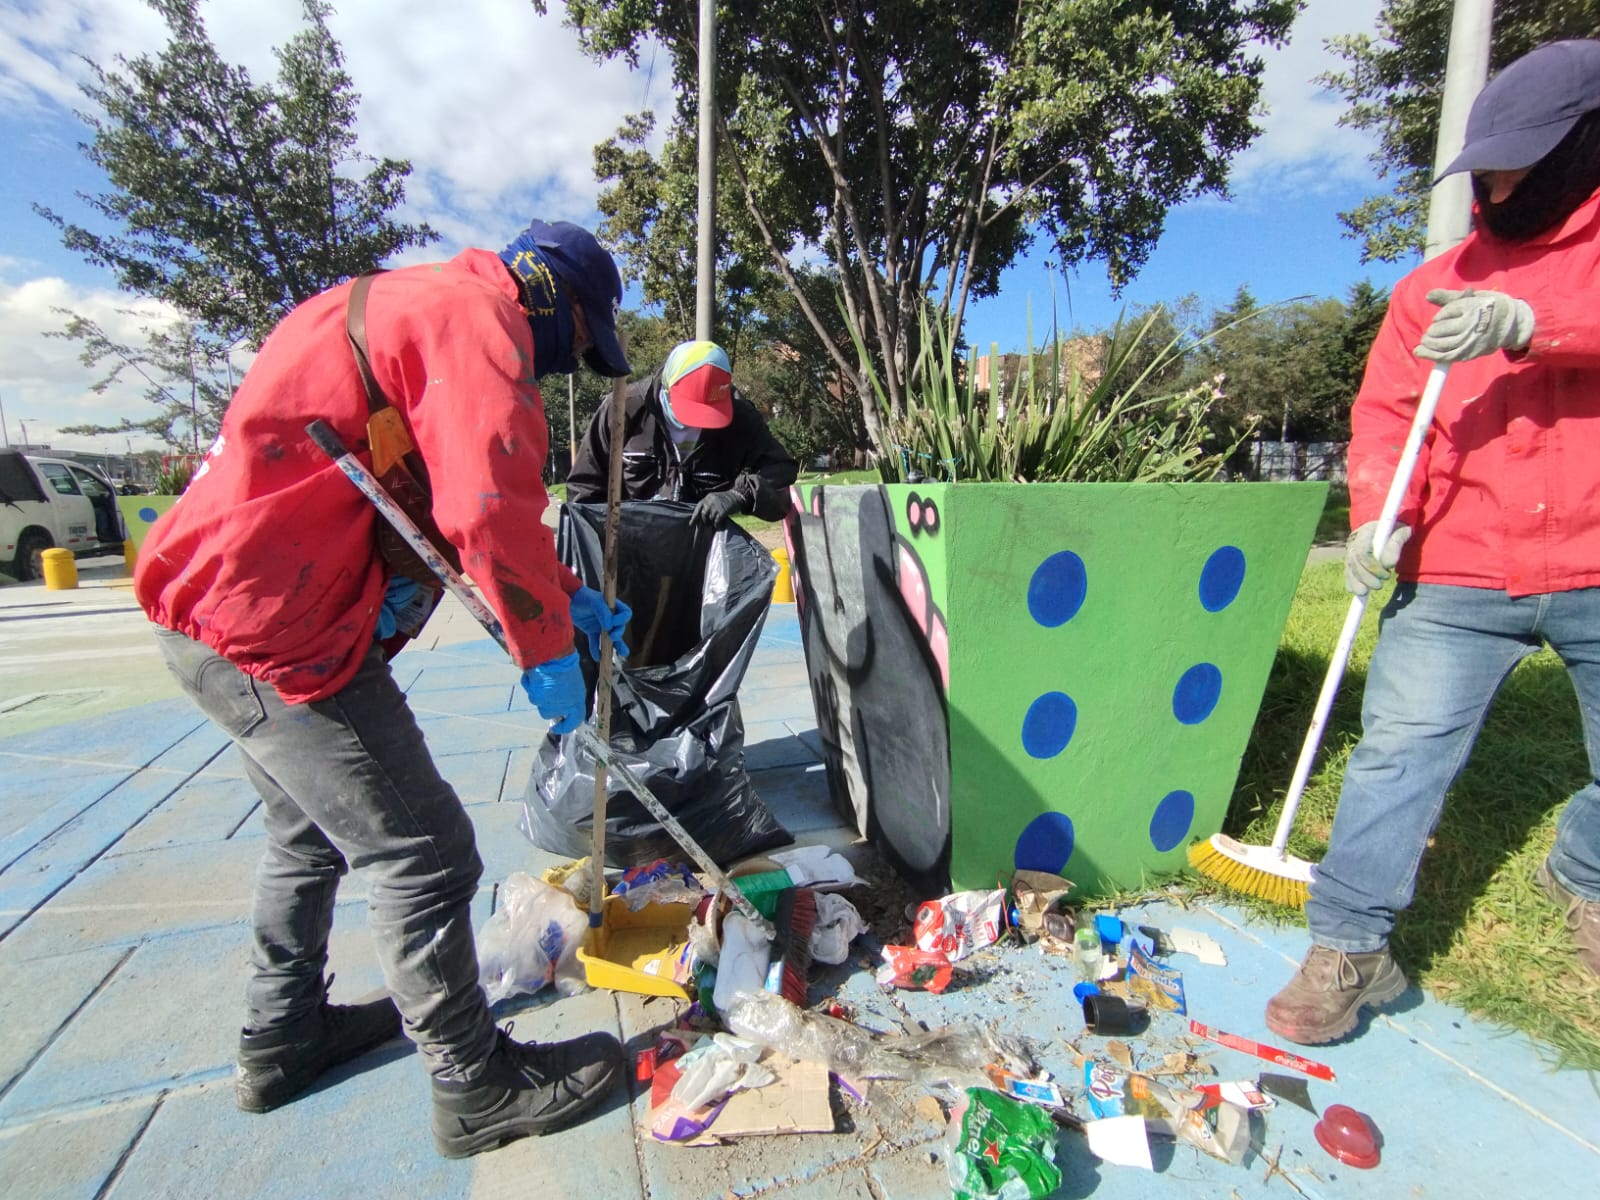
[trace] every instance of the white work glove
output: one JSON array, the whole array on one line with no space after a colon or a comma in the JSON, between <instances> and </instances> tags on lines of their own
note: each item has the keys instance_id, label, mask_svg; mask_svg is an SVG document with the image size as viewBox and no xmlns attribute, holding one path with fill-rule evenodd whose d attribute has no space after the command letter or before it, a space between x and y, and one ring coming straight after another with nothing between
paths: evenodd
<instances>
[{"instance_id":1,"label":"white work glove","mask_svg":"<svg viewBox=\"0 0 1600 1200\"><path fill-rule=\"evenodd\" d=\"M1375 554L1373 543L1378 521L1369 521L1352 532L1347 540L1344 578L1347 591L1356 596L1363 596L1380 587L1390 578L1397 563L1403 546L1411 535L1410 526L1396 523L1380 554Z\"/></svg>"},{"instance_id":2,"label":"white work glove","mask_svg":"<svg viewBox=\"0 0 1600 1200\"><path fill-rule=\"evenodd\" d=\"M1441 362L1460 362L1501 350L1520 350L1528 345L1534 330L1534 314L1527 302L1500 292L1464 290L1434 289L1426 293L1427 301L1441 307L1413 353L1416 357Z\"/></svg>"}]
</instances>

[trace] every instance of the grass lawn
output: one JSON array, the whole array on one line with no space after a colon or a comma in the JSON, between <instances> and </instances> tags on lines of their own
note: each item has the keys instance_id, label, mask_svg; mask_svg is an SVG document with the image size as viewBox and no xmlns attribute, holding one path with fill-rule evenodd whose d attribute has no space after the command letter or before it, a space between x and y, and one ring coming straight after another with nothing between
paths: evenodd
<instances>
[{"instance_id":1,"label":"grass lawn","mask_svg":"<svg viewBox=\"0 0 1600 1200\"><path fill-rule=\"evenodd\" d=\"M1575 695L1560 660L1547 648L1517 667L1502 690L1465 771L1452 791L1421 868L1413 906L1400 916L1392 943L1409 977L1478 1016L1518 1028L1549 1045L1560 1064L1600 1071L1600 981L1578 964L1560 912L1538 891L1531 877L1552 844L1557 819L1567 797L1591 780ZM1225 830L1251 844L1269 843L1349 599L1342 586L1342 563L1328 561L1305 569L1244 759ZM1360 733L1360 696L1377 629L1377 607L1369 606L1290 840L1291 851L1315 862L1326 848L1345 763ZM1300 914L1277 909L1285 919L1300 920Z\"/></svg>"}]
</instances>

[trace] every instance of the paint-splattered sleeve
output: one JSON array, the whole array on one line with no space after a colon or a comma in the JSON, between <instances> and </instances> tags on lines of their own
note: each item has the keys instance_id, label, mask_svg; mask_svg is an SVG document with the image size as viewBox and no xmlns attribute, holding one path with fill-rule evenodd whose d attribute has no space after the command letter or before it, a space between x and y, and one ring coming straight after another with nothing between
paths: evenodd
<instances>
[{"instance_id":1,"label":"paint-splattered sleeve","mask_svg":"<svg viewBox=\"0 0 1600 1200\"><path fill-rule=\"evenodd\" d=\"M1352 438L1346 455L1352 529L1378 518L1398 464L1432 364L1411 354L1427 325L1422 319L1424 308L1430 320L1432 310L1411 278L1397 287L1384 321L1370 351L1362 383L1352 411ZM1428 449L1425 442L1398 517L1399 522L1416 528L1427 471Z\"/></svg>"},{"instance_id":2,"label":"paint-splattered sleeve","mask_svg":"<svg viewBox=\"0 0 1600 1200\"><path fill-rule=\"evenodd\" d=\"M532 336L515 304L481 292L448 296L435 308L433 322L421 313L411 322L415 369L408 371L410 400L407 415L432 480L434 515L443 533L461 550L463 567L502 621L514 660L523 668L562 656L573 648L568 596L580 586L575 576L557 560L552 532L541 520L549 502L541 477L549 444L541 397L534 381Z\"/></svg>"}]
</instances>

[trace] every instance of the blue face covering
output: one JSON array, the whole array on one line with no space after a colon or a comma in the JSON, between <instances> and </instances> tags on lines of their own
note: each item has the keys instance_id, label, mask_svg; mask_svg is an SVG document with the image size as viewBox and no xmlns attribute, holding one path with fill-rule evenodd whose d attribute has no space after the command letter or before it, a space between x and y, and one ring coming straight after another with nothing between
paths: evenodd
<instances>
[{"instance_id":1,"label":"blue face covering","mask_svg":"<svg viewBox=\"0 0 1600 1200\"><path fill-rule=\"evenodd\" d=\"M525 233L500 254L518 282L521 301L527 313L535 345L534 372L536 380L552 373L569 374L577 370L579 363L573 352L575 325L571 310L571 297L545 252L536 245L530 235Z\"/></svg>"}]
</instances>

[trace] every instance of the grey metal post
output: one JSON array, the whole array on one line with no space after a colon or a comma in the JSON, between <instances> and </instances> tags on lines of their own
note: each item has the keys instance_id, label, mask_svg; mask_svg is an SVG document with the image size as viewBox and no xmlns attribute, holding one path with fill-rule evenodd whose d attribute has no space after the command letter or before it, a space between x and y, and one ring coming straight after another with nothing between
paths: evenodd
<instances>
[{"instance_id":1,"label":"grey metal post","mask_svg":"<svg viewBox=\"0 0 1600 1200\"><path fill-rule=\"evenodd\" d=\"M1435 176L1459 153L1463 144L1467 117L1473 101L1487 79L1493 16L1493 0L1455 0L1454 4L1434 165ZM1460 243L1469 232L1472 197L1469 173L1459 173L1439 182L1431 191L1424 258L1430 259Z\"/></svg>"},{"instance_id":2,"label":"grey metal post","mask_svg":"<svg viewBox=\"0 0 1600 1200\"><path fill-rule=\"evenodd\" d=\"M716 72L715 55L716 41L715 0L699 0L699 25L698 224L696 311L696 340L711 340L715 289L715 190L716 181L714 105Z\"/></svg>"}]
</instances>

